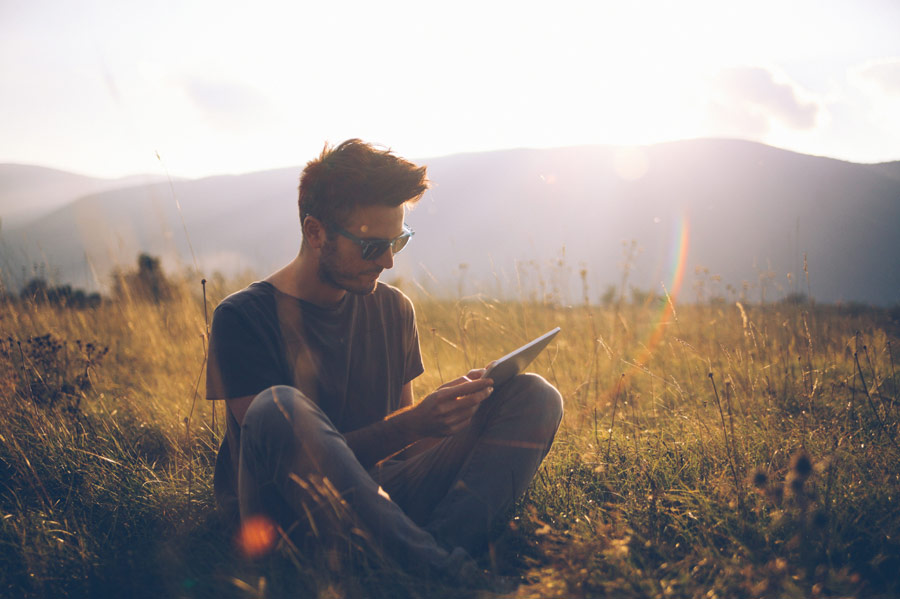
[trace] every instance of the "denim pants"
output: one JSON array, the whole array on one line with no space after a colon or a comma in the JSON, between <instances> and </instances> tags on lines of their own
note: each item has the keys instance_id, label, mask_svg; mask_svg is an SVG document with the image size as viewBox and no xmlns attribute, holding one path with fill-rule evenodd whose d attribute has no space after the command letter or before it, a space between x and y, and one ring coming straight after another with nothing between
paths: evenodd
<instances>
[{"instance_id":1,"label":"denim pants","mask_svg":"<svg viewBox=\"0 0 900 599\"><path fill-rule=\"evenodd\" d=\"M254 399L242 423L238 489L241 519L263 513L294 534L342 535L352 528L364 530L382 551L408 569L450 574L486 546L491 526L526 490L551 445L562 416L562 400L558 391L538 375L522 373L497 389L480 405L468 428L407 459L388 459L366 471L326 415L297 389L281 385L265 390ZM340 506L328 501L340 496Z\"/></svg>"}]
</instances>

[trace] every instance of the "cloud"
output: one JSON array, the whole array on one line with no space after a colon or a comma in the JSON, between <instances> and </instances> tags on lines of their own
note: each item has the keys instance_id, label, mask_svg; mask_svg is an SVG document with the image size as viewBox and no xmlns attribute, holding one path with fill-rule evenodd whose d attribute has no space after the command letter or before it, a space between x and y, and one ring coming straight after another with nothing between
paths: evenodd
<instances>
[{"instance_id":1,"label":"cloud","mask_svg":"<svg viewBox=\"0 0 900 599\"><path fill-rule=\"evenodd\" d=\"M269 107L267 99L255 88L244 84L195 76L184 80L183 87L191 100L216 126L241 129L256 121L266 113Z\"/></svg>"},{"instance_id":2,"label":"cloud","mask_svg":"<svg viewBox=\"0 0 900 599\"><path fill-rule=\"evenodd\" d=\"M712 81L712 98L709 108L710 117L716 125L736 133L757 137L766 134L771 128L774 120L788 128L796 130L810 130L816 126L820 107L816 102L803 100L797 86L790 81L778 80L771 71L760 67L731 67L718 72Z\"/></svg>"},{"instance_id":3,"label":"cloud","mask_svg":"<svg viewBox=\"0 0 900 599\"><path fill-rule=\"evenodd\" d=\"M891 94L900 94L900 58L892 58L868 63L859 67L855 70L855 74L865 82L875 84L881 91Z\"/></svg>"}]
</instances>

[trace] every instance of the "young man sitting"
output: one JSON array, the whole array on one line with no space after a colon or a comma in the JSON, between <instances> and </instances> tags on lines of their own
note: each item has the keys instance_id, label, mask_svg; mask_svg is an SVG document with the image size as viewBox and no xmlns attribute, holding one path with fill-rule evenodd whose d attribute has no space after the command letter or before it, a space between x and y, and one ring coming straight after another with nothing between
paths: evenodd
<instances>
[{"instance_id":1,"label":"young man sitting","mask_svg":"<svg viewBox=\"0 0 900 599\"><path fill-rule=\"evenodd\" d=\"M218 503L245 522L261 515L295 539L307 533L345 535L350 527L326 503L337 496L378 547L408 570L452 577L474 567L470 556L485 550L492 523L524 493L549 449L562 417L561 395L541 377L522 373L495 390L481 368L446 384L416 403L411 382L423 372L413 304L402 292L377 280L414 235L404 221L408 204L416 203L427 189L426 169L354 138L324 151L306 166L300 178L299 199L302 239L299 254L280 270L221 301L214 314L208 359L207 398L227 401L227 432L216 463L215 484Z\"/></svg>"}]
</instances>

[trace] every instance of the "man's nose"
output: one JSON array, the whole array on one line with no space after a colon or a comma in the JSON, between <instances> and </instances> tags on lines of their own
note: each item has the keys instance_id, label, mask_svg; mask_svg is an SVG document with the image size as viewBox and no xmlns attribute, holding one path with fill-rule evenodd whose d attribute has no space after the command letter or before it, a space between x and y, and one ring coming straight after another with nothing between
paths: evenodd
<instances>
[{"instance_id":1,"label":"man's nose","mask_svg":"<svg viewBox=\"0 0 900 599\"><path fill-rule=\"evenodd\" d=\"M392 268L394 263L393 256L393 252L389 246L385 251L380 254L374 261L379 266L386 270Z\"/></svg>"}]
</instances>

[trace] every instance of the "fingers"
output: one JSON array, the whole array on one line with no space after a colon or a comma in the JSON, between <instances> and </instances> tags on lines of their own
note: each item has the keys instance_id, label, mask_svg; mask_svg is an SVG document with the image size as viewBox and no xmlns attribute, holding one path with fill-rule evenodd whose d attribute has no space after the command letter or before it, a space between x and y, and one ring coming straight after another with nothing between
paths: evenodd
<instances>
[{"instance_id":1,"label":"fingers","mask_svg":"<svg viewBox=\"0 0 900 599\"><path fill-rule=\"evenodd\" d=\"M459 397L457 401L462 401L466 400L476 402L474 403L479 403L488 397L493 393L493 386L488 386L480 390L460 397Z\"/></svg>"},{"instance_id":2,"label":"fingers","mask_svg":"<svg viewBox=\"0 0 900 599\"><path fill-rule=\"evenodd\" d=\"M476 412L481 401L487 396L485 389L483 391L465 396L453 401L453 407L445 413L442 418L444 431L447 435L456 434L469 425Z\"/></svg>"},{"instance_id":3,"label":"fingers","mask_svg":"<svg viewBox=\"0 0 900 599\"><path fill-rule=\"evenodd\" d=\"M467 373L466 377L471 380L476 380L482 378L482 377L486 371L486 368L479 368L471 370Z\"/></svg>"},{"instance_id":4,"label":"fingers","mask_svg":"<svg viewBox=\"0 0 900 599\"><path fill-rule=\"evenodd\" d=\"M492 386L493 382L491 379L478 379L473 381L467 380L463 377L463 382L452 384L449 383L439 388L435 393L443 397L450 397L457 398L477 392L488 387Z\"/></svg>"},{"instance_id":5,"label":"fingers","mask_svg":"<svg viewBox=\"0 0 900 599\"><path fill-rule=\"evenodd\" d=\"M471 382L472 379L467 376L462 376L445 383L438 388L441 389L447 388L454 387L467 382Z\"/></svg>"},{"instance_id":6,"label":"fingers","mask_svg":"<svg viewBox=\"0 0 900 599\"><path fill-rule=\"evenodd\" d=\"M465 383L481 379L486 372L486 368L471 369L467 374L450 381L440 386L439 388L444 388L453 387Z\"/></svg>"},{"instance_id":7,"label":"fingers","mask_svg":"<svg viewBox=\"0 0 900 599\"><path fill-rule=\"evenodd\" d=\"M430 436L446 436L458 433L469 425L481 402L493 393L493 381L488 378L480 378L473 381L466 381L453 385L449 384L443 386L425 398L419 405L419 410L424 410L423 414L424 422L428 423L425 428Z\"/></svg>"}]
</instances>

